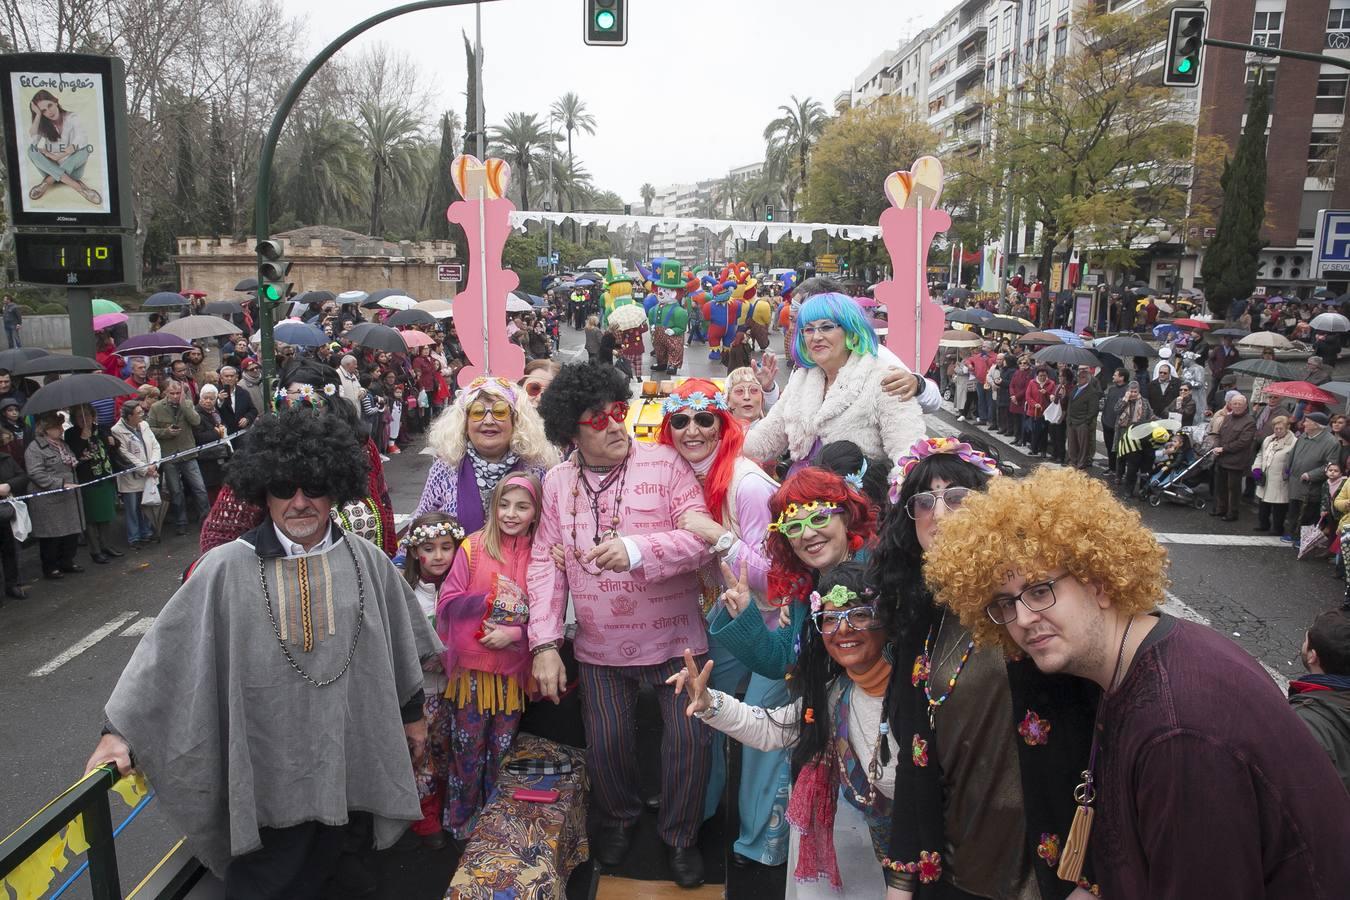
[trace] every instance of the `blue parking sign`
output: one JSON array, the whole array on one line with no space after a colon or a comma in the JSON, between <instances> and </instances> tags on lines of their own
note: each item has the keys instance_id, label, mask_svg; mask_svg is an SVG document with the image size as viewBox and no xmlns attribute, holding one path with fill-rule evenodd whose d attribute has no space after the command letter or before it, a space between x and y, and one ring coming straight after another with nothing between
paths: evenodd
<instances>
[{"instance_id":1,"label":"blue parking sign","mask_svg":"<svg viewBox=\"0 0 1350 900\"><path fill-rule=\"evenodd\" d=\"M1350 272L1350 210L1329 210L1325 209L1318 212L1314 243L1315 251L1314 277L1322 278L1328 273Z\"/></svg>"}]
</instances>

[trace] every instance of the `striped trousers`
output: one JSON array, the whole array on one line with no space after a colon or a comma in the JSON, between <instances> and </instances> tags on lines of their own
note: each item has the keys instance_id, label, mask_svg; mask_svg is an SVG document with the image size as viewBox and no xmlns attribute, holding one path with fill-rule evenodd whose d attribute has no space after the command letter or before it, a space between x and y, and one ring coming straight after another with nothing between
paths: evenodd
<instances>
[{"instance_id":1,"label":"striped trousers","mask_svg":"<svg viewBox=\"0 0 1350 900\"><path fill-rule=\"evenodd\" d=\"M630 824L638 819L644 807L640 791L639 761L636 738L636 706L639 685L653 685L664 723L661 745L661 787L658 834L669 847L695 847L703 817L703 804L711 766L711 729L685 714L686 695L677 695L663 682L684 666L678 657L656 665L616 667L579 663L581 699L587 739L586 764L591 793L591 810L601 825ZM706 657L698 656L700 667Z\"/></svg>"}]
</instances>

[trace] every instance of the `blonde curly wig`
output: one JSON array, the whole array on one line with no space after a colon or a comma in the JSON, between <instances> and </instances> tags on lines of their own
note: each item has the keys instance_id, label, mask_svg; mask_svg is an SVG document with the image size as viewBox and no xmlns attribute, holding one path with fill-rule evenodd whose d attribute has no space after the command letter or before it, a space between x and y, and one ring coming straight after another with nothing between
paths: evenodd
<instances>
[{"instance_id":1,"label":"blonde curly wig","mask_svg":"<svg viewBox=\"0 0 1350 900\"><path fill-rule=\"evenodd\" d=\"M943 519L935 546L926 553L924 575L938 602L952 608L980 647L1001 644L1010 652L1020 652L1004 627L992 623L985 608L1013 570L1032 583L1064 569L1078 580L1099 584L1117 612L1129 615L1151 611L1163 598L1167 585L1167 554L1134 511L1124 506L1101 482L1073 470L1053 470L1042 467L1027 479L995 478L984 493L972 493L962 505L960 513Z\"/></svg>"},{"instance_id":2,"label":"blonde curly wig","mask_svg":"<svg viewBox=\"0 0 1350 900\"><path fill-rule=\"evenodd\" d=\"M525 465L548 469L560 462L560 452L546 439L542 421L534 407L519 392L515 402L503 393L489 389L482 390L483 397L488 403L500 399L511 405L514 412L511 450L519 456ZM453 469L463 460L468 441L467 434L467 407L455 401L437 416L429 430L428 445L437 458Z\"/></svg>"}]
</instances>

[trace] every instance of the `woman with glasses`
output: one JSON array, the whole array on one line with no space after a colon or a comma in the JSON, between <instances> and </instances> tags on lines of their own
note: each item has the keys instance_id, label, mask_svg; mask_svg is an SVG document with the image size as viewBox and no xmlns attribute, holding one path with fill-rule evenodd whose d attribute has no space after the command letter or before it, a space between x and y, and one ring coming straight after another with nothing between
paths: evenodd
<instances>
[{"instance_id":1,"label":"woman with glasses","mask_svg":"<svg viewBox=\"0 0 1350 900\"><path fill-rule=\"evenodd\" d=\"M791 685L793 699L776 707L737 700L735 696L711 686L717 667L709 660L701 670L687 652L685 668L668 679L677 693L684 689L688 698L686 714L748 746L767 751L790 752L794 783L787 817L800 833L794 878L813 881L824 875L836 889L843 884L833 851L833 833L839 793L863 815L878 860L887 854L892 802L896 795L895 770L887 761L899 758L901 747L885 723L882 701L892 669L884 626L875 606L876 591L868 581L865 564L846 561L823 576L808 600L810 612L797 633L801 648ZM850 888L876 876L850 873Z\"/></svg>"},{"instance_id":2,"label":"woman with glasses","mask_svg":"<svg viewBox=\"0 0 1350 900\"><path fill-rule=\"evenodd\" d=\"M454 516L470 534L486 524L485 503L500 481L515 471L527 471L542 479L545 472L559 461L558 451L546 440L542 421L522 390L501 378L478 377L460 392L454 403L439 415L430 429L428 444L435 457L413 517L436 510Z\"/></svg>"},{"instance_id":3,"label":"woman with glasses","mask_svg":"<svg viewBox=\"0 0 1350 900\"><path fill-rule=\"evenodd\" d=\"M1083 766L1074 755L1091 719L1091 699L1069 681L1062 689L1024 662L1009 663L999 649L975 649L970 632L936 600L921 574L926 554L941 541L941 523L958 512L968 496L983 489L999 472L995 459L957 438L928 438L897 460L891 475L891 501L872 562L880 614L894 649L895 665L885 701L890 731L908 745L895 763L895 792L909 801L895 806L886 863L891 897L1027 898L1068 896L1075 885L1057 880L1053 866L1061 847L1041 840L1049 809L1071 816L1072 778ZM1055 740L1045 740L1052 720Z\"/></svg>"}]
</instances>

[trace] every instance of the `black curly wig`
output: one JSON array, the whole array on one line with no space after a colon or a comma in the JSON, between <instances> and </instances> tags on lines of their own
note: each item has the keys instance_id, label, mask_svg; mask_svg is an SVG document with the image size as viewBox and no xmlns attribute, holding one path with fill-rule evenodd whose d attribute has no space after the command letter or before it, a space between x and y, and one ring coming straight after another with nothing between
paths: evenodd
<instances>
[{"instance_id":1,"label":"black curly wig","mask_svg":"<svg viewBox=\"0 0 1350 900\"><path fill-rule=\"evenodd\" d=\"M268 486L274 484L299 485L320 491L336 505L359 499L368 493L369 460L361 441L344 418L306 407L295 407L259 417L247 433L243 445L230 461L225 481L238 496L260 506L266 504Z\"/></svg>"},{"instance_id":2,"label":"black curly wig","mask_svg":"<svg viewBox=\"0 0 1350 900\"><path fill-rule=\"evenodd\" d=\"M579 427L579 422L589 411L601 409L616 401L628 401L630 396L628 379L614 367L597 363L565 365L544 392L538 406L538 411L543 420L546 436L551 443L563 448L574 439Z\"/></svg>"}]
</instances>

